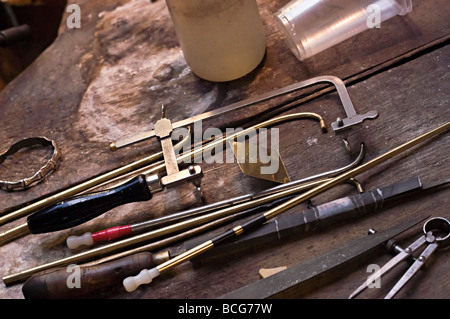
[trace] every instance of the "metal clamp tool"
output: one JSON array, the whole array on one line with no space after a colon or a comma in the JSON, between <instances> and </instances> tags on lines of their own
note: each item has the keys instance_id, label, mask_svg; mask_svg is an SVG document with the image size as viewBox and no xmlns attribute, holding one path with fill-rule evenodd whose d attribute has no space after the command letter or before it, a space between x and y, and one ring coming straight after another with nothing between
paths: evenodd
<instances>
[{"instance_id":1,"label":"metal clamp tool","mask_svg":"<svg viewBox=\"0 0 450 319\"><path fill-rule=\"evenodd\" d=\"M450 244L450 223L447 219L440 217L435 217L426 221L423 227L423 235L418 239L397 255L371 276L348 297L352 299L368 287L369 283L373 282L391 270L401 262L410 257L425 245L427 246L416 260L386 296L385 299L389 299L395 296L400 290L418 271L424 264L436 249L440 246L445 246Z\"/></svg>"},{"instance_id":2,"label":"metal clamp tool","mask_svg":"<svg viewBox=\"0 0 450 319\"><path fill-rule=\"evenodd\" d=\"M189 168L181 171L179 169L175 151L172 143L171 136L173 129L171 121L165 117L165 108L162 104L162 118L155 123L155 134L159 139L162 148L167 176L162 177L160 181L161 186L172 187L187 181L193 181L196 185L198 187L199 180L203 175L201 167L198 165L189 166Z\"/></svg>"},{"instance_id":3,"label":"metal clamp tool","mask_svg":"<svg viewBox=\"0 0 450 319\"><path fill-rule=\"evenodd\" d=\"M356 124L360 120L370 118L374 118L378 115L376 111L372 111L363 116L357 115L348 95L346 88L342 80L333 76L320 76L293 84L289 86L266 93L257 97L248 99L180 121L171 124L172 129L189 126L197 121L217 117L231 111L235 111L250 105L265 101L284 94L291 93L302 88L323 82L328 82L334 84L348 117L332 123L332 127L342 130ZM73 186L69 188L39 200L31 204L13 211L4 216L0 216L0 225L10 221L38 211L39 210L67 199L72 196L85 192L90 191L102 184L131 173L138 175L137 171L141 169L146 169L146 172L157 172L165 168L165 162L162 166L154 162L164 156L162 152L157 152L139 160L105 173ZM111 144L110 147L112 150L156 136L155 129ZM184 144L188 139L186 139L178 143L178 145ZM146 168L151 165L152 168Z\"/></svg>"},{"instance_id":4,"label":"metal clamp tool","mask_svg":"<svg viewBox=\"0 0 450 319\"><path fill-rule=\"evenodd\" d=\"M355 109L352 103L344 83L340 78L333 76L326 75L316 77L295 83L291 85L275 90L269 92L256 97L247 99L207 112L179 121L172 123L173 129L188 126L195 122L217 117L229 112L238 110L242 108L262 102L286 94L317 84L324 82L333 84L335 87L342 103L346 116L345 118L339 118L330 125L335 132L343 131L368 119L376 119L378 116L378 111L372 110L364 114L358 114ZM118 149L156 136L155 130L151 130L116 142L110 145L110 149L114 151Z\"/></svg>"}]
</instances>

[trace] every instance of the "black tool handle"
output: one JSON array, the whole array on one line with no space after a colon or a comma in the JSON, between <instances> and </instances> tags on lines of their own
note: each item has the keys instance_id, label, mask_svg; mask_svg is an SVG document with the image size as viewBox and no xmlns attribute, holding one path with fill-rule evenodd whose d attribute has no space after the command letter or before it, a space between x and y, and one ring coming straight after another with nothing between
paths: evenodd
<instances>
[{"instance_id":1,"label":"black tool handle","mask_svg":"<svg viewBox=\"0 0 450 319\"><path fill-rule=\"evenodd\" d=\"M5 47L19 42L30 36L30 27L27 25L19 25L21 26L14 27L4 30L0 31L0 47Z\"/></svg>"},{"instance_id":2,"label":"black tool handle","mask_svg":"<svg viewBox=\"0 0 450 319\"><path fill-rule=\"evenodd\" d=\"M118 287L122 287L121 283L126 277L138 274L143 269L154 267L157 263L153 255L148 252L143 252L126 257L117 260L94 266L80 266L77 270L76 268L60 267L51 269L35 274L26 281L22 287L22 291L26 299L46 299L89 298L99 298L101 294L107 294L112 290Z\"/></svg>"},{"instance_id":3,"label":"black tool handle","mask_svg":"<svg viewBox=\"0 0 450 319\"><path fill-rule=\"evenodd\" d=\"M152 195L147 185L146 180L144 175L139 175L126 183L117 187L103 191L73 197L42 209L31 215L27 219L27 224L30 231L34 234L51 232L69 228L81 224L94 218L116 207L127 203L150 200Z\"/></svg>"}]
</instances>

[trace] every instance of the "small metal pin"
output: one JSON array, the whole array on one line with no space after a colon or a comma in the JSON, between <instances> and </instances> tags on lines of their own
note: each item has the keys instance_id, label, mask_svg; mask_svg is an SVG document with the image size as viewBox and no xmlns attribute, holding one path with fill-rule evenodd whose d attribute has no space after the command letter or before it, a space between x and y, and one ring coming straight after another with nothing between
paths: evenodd
<instances>
[{"instance_id":1,"label":"small metal pin","mask_svg":"<svg viewBox=\"0 0 450 319\"><path fill-rule=\"evenodd\" d=\"M404 251L403 250L400 245L398 245L396 240L394 239L389 239L386 243L385 245L387 250L390 252L397 254ZM374 230L376 229L370 228L368 232L369 235L374 234L378 231Z\"/></svg>"},{"instance_id":2,"label":"small metal pin","mask_svg":"<svg viewBox=\"0 0 450 319\"><path fill-rule=\"evenodd\" d=\"M426 237L425 237L427 242L430 243L432 243L436 241L436 237L434 236L432 232L428 232L426 233Z\"/></svg>"},{"instance_id":3,"label":"small metal pin","mask_svg":"<svg viewBox=\"0 0 450 319\"><path fill-rule=\"evenodd\" d=\"M350 152L352 151L350 146L350 142L349 144L347 137L343 137L343 142L346 150Z\"/></svg>"},{"instance_id":4,"label":"small metal pin","mask_svg":"<svg viewBox=\"0 0 450 319\"><path fill-rule=\"evenodd\" d=\"M161 106L161 118L166 118L165 113L165 107L163 103Z\"/></svg>"}]
</instances>

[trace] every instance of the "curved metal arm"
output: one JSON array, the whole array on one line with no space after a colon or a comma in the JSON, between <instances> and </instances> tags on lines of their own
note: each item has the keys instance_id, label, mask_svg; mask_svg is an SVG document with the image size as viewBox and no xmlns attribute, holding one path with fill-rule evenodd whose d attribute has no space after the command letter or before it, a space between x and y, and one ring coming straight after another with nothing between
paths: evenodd
<instances>
[{"instance_id":1,"label":"curved metal arm","mask_svg":"<svg viewBox=\"0 0 450 319\"><path fill-rule=\"evenodd\" d=\"M256 97L247 99L210 111L173 123L172 122L173 129L190 125L197 121L200 121L217 117L232 111L261 102L266 101L279 96L290 93L309 86L324 82L333 84L336 89L346 113L347 118L338 118L331 126L334 131L338 132L349 128L367 119L374 119L378 117L378 111L372 110L365 114L357 114L349 96L347 90L343 81L335 76L326 75L316 77L295 83L286 87L271 91ZM116 142L111 144L111 150L115 150L150 138L155 137L155 131L151 130Z\"/></svg>"}]
</instances>

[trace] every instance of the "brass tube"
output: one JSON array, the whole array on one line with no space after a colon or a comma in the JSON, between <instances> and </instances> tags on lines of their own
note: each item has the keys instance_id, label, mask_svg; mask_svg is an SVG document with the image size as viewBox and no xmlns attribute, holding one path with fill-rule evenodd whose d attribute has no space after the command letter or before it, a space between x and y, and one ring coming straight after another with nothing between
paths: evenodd
<instances>
[{"instance_id":1,"label":"brass tube","mask_svg":"<svg viewBox=\"0 0 450 319\"><path fill-rule=\"evenodd\" d=\"M16 239L26 235L31 234L27 224L22 224L6 231L5 232L0 234L0 246L8 242Z\"/></svg>"},{"instance_id":2,"label":"brass tube","mask_svg":"<svg viewBox=\"0 0 450 319\"><path fill-rule=\"evenodd\" d=\"M116 177L147 165L163 157L162 151L109 172L89 180L43 199L0 217L0 226L15 219L19 218L43 208L44 207L58 202L64 199L89 189ZM297 113L283 116L272 119L253 126L242 131L234 134L224 139L219 139L185 154L183 154L177 158L178 162L189 159L193 156L207 149L212 148L230 139L246 134L248 131L290 120L302 118L311 118L319 121L322 130L325 130L326 128L323 118L318 114L307 112L302 113ZM161 171L165 169L165 163L157 165L147 170L142 174L153 174ZM189 135L176 145L184 144L188 139ZM5 241L7 240L5 236Z\"/></svg>"},{"instance_id":3,"label":"brass tube","mask_svg":"<svg viewBox=\"0 0 450 319\"><path fill-rule=\"evenodd\" d=\"M156 267L159 271L160 272L162 272L172 267L172 265L176 264L180 264L191 259L192 258L214 247L213 241L209 240L191 249L186 252L179 255L171 259L170 258L171 263L164 262Z\"/></svg>"},{"instance_id":4,"label":"brass tube","mask_svg":"<svg viewBox=\"0 0 450 319\"><path fill-rule=\"evenodd\" d=\"M227 216L199 226L194 228L167 238L162 239L157 241L128 250L104 257L103 258L86 263L85 263L80 266L93 266L128 256L136 253L148 251L152 251L163 248L178 242L182 241L216 227L217 227L235 220L242 217L246 216L249 214L246 210L238 213Z\"/></svg>"},{"instance_id":5,"label":"brass tube","mask_svg":"<svg viewBox=\"0 0 450 319\"><path fill-rule=\"evenodd\" d=\"M162 158L163 156L162 152L158 152L151 155L101 175L93 178L52 195L9 213L3 216L0 216L0 225L4 224L32 213L47 206L58 202L69 197L96 187L103 183L111 181L113 179L132 172L138 169L141 169L146 166L151 164L157 160ZM186 137L176 145L180 147L189 139ZM162 167L159 164L158 167Z\"/></svg>"},{"instance_id":6,"label":"brass tube","mask_svg":"<svg viewBox=\"0 0 450 319\"><path fill-rule=\"evenodd\" d=\"M426 140L446 131L450 128L450 121L440 126L383 154L368 162L347 172L343 173L332 179L317 186L303 194L298 196L279 206L264 213L266 220L270 219L278 215L301 202L310 198L318 194L379 164L413 147ZM192 221L202 219L206 221L221 217L219 211L185 221L153 231L142 234L75 255L39 266L11 275L4 277L3 280L6 285L15 282L23 280L37 272L54 267L82 261L126 247L155 237L155 233L164 233L171 229L175 231L181 230L183 225L191 225ZM164 264L164 269L168 269L178 264L183 257L180 257L171 263L172 259ZM201 253L207 248L212 248L208 245L202 246ZM184 255L192 257L192 251L188 251ZM271 199L278 194L266 196ZM246 206L251 203L243 203L242 205ZM293 190L288 190L282 193L288 192ZM262 199L256 199L257 202Z\"/></svg>"},{"instance_id":7,"label":"brass tube","mask_svg":"<svg viewBox=\"0 0 450 319\"><path fill-rule=\"evenodd\" d=\"M296 113L282 116L272 119L263 122L231 135L224 138L220 138L211 142L205 146L197 148L190 152L184 153L176 159L179 162L189 159L190 160L193 156L206 150L214 147L227 141L246 134L250 131L265 127L274 125L282 122L304 118L309 118L318 120L322 131L326 131L326 126L322 117L316 113L305 112L301 113ZM84 187L88 184L91 186L95 186L94 181L98 184L106 180L106 176L117 176L117 171L122 170L121 168L109 173L105 174L99 177L81 184L68 190L49 197L43 200L38 202L30 208L26 207L8 215L0 218L0 224L1 226L2 219L19 217L19 213L23 215L24 213L24 209L33 209L38 203L40 208L57 202L76 192L83 191L82 187ZM7 231L0 234L0 246L18 237L16 233ZM165 167L165 163L156 165L141 174L150 175L162 171ZM162 153L157 153L147 158L151 158L155 160L157 156L161 156ZM27 227L25 223L19 227ZM133 166L137 163L136 161Z\"/></svg>"},{"instance_id":8,"label":"brass tube","mask_svg":"<svg viewBox=\"0 0 450 319\"><path fill-rule=\"evenodd\" d=\"M283 122L301 119L306 118L313 119L319 121L320 128L324 133L326 130L326 125L324 120L319 114L308 112L303 112L299 113L295 113L277 117L260 123L238 132L224 138L219 138L210 142L205 146L197 148L190 152L181 155L177 158L177 162L181 162L186 160L190 160L194 156L207 150L246 134L250 131L259 129L265 127L269 127ZM152 174L158 171L162 168L164 168L165 164L161 164L161 165L147 171L142 174Z\"/></svg>"},{"instance_id":9,"label":"brass tube","mask_svg":"<svg viewBox=\"0 0 450 319\"><path fill-rule=\"evenodd\" d=\"M267 203L315 186L323 182L323 180L319 180L302 185L277 193L262 197L252 201L246 202L230 207L183 221L141 234L99 247L42 265L38 266L10 275L4 277L3 282L7 285L27 279L30 276L40 271L59 266L63 266L87 261L100 256L124 249L131 246L180 231L207 222Z\"/></svg>"},{"instance_id":10,"label":"brass tube","mask_svg":"<svg viewBox=\"0 0 450 319\"><path fill-rule=\"evenodd\" d=\"M338 176L311 189L262 214L264 218L257 217L249 221L248 223L252 223L254 221L261 224L260 220L265 221L269 220L277 216L302 202L331 188L359 174L364 172L385 161L428 139L448 130L450 127L450 121L422 135L399 146L375 158L364 164L339 175ZM214 247L214 239L211 239L175 257L155 267L160 271L158 272L161 273L170 269ZM245 232L235 232L236 236Z\"/></svg>"},{"instance_id":11,"label":"brass tube","mask_svg":"<svg viewBox=\"0 0 450 319\"><path fill-rule=\"evenodd\" d=\"M366 163L352 169L326 182L302 194L287 201L279 206L269 210L264 215L267 220L272 218L308 199L338 184L356 176L357 175L370 169L383 162L432 137L446 131L450 128L450 122L448 122L430 131L391 150L371 160Z\"/></svg>"}]
</instances>

